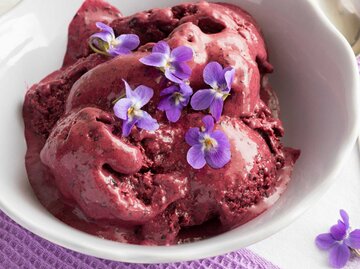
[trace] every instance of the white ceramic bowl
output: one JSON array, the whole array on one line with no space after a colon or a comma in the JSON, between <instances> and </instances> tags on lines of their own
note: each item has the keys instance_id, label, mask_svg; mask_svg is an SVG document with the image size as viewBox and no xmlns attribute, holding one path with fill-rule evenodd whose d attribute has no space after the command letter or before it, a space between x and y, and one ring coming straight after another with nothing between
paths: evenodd
<instances>
[{"instance_id":1,"label":"white ceramic bowl","mask_svg":"<svg viewBox=\"0 0 360 269\"><path fill-rule=\"evenodd\" d=\"M1 125L0 138L0 201L1 209L16 221L36 234L65 247L81 252L99 257L122 261L150 263L196 259L220 254L247 246L265 238L285 227L317 201L335 179L354 143L357 135L358 107L358 71L352 52L345 40L326 19L324 15L307 1L274 0L270 1L254 0L228 0L224 2L237 4L249 11L257 20L263 30L267 41L271 59L276 71L270 78L280 98L283 120L286 132L285 144L301 149L303 154L296 165L292 180L287 190L277 203L268 211L252 221L238 228L218 236L198 242L168 247L152 247L123 244L102 239L83 233L64 224L48 213L39 203L33 193L27 179L24 167L25 145L21 112L21 107L26 88L60 66L66 45L67 26L82 0L61 1L24 0L21 4L0 19L0 75L2 100L0 118ZM162 0L144 1L122 0L112 1L126 14L145 9L172 5L184 1L178 0Z\"/></svg>"}]
</instances>

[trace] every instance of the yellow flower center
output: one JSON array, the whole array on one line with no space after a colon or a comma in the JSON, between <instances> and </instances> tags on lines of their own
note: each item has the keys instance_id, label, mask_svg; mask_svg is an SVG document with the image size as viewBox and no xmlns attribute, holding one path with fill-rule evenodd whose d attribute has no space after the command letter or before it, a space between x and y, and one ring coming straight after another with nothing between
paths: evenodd
<instances>
[{"instance_id":1,"label":"yellow flower center","mask_svg":"<svg viewBox=\"0 0 360 269\"><path fill-rule=\"evenodd\" d=\"M174 69L173 68L171 64L171 60L169 57L165 62L164 66L158 68L161 72L165 73L165 71L169 69L170 70Z\"/></svg>"},{"instance_id":2,"label":"yellow flower center","mask_svg":"<svg viewBox=\"0 0 360 269\"><path fill-rule=\"evenodd\" d=\"M139 108L141 108L138 103L133 104L131 107L130 106L127 112L128 117L131 121L134 117L142 117L142 110Z\"/></svg>"},{"instance_id":3,"label":"yellow flower center","mask_svg":"<svg viewBox=\"0 0 360 269\"><path fill-rule=\"evenodd\" d=\"M174 93L173 93L172 97L174 101L175 105L178 105L182 100L183 102L185 98L184 98L180 92L176 92Z\"/></svg>"},{"instance_id":4,"label":"yellow flower center","mask_svg":"<svg viewBox=\"0 0 360 269\"><path fill-rule=\"evenodd\" d=\"M210 150L216 147L218 144L216 140L212 138L208 135L206 135L203 140L202 142L203 146L203 150L209 151Z\"/></svg>"},{"instance_id":5,"label":"yellow flower center","mask_svg":"<svg viewBox=\"0 0 360 269\"><path fill-rule=\"evenodd\" d=\"M170 59L168 59L165 64L164 67L164 69L170 69L171 67Z\"/></svg>"},{"instance_id":6,"label":"yellow flower center","mask_svg":"<svg viewBox=\"0 0 360 269\"><path fill-rule=\"evenodd\" d=\"M119 41L115 39L112 39L110 42L110 47L115 47L119 45Z\"/></svg>"},{"instance_id":7,"label":"yellow flower center","mask_svg":"<svg viewBox=\"0 0 360 269\"><path fill-rule=\"evenodd\" d=\"M222 98L224 100L231 94L229 93L224 93L222 89L227 87L225 86L227 85L223 85L219 86L217 84L212 86L212 89L214 93L217 98Z\"/></svg>"},{"instance_id":8,"label":"yellow flower center","mask_svg":"<svg viewBox=\"0 0 360 269\"><path fill-rule=\"evenodd\" d=\"M131 106L128 110L127 114L128 112L128 117L131 118L133 118L135 115L135 110L134 106Z\"/></svg>"}]
</instances>

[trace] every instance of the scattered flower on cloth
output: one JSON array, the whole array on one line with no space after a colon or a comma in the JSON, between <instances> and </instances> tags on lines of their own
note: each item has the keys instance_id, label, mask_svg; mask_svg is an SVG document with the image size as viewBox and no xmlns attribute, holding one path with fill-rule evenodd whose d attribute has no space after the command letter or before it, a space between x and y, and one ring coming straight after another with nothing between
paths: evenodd
<instances>
[{"instance_id":1,"label":"scattered flower on cloth","mask_svg":"<svg viewBox=\"0 0 360 269\"><path fill-rule=\"evenodd\" d=\"M349 222L349 216L345 210L340 210L341 220L338 220L338 223L334 225L330 228L330 233L321 234L316 237L315 243L320 249L329 251L329 262L332 267L336 268L340 268L344 267L350 258L351 254L352 253L360 257L360 229L351 230Z\"/></svg>"}]
</instances>

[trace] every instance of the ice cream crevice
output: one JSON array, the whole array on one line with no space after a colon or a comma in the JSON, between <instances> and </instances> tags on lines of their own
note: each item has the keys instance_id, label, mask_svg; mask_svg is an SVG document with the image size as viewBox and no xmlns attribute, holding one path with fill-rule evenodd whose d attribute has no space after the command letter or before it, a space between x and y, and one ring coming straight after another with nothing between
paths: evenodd
<instances>
[{"instance_id":1,"label":"ice cream crevice","mask_svg":"<svg viewBox=\"0 0 360 269\"><path fill-rule=\"evenodd\" d=\"M225 28L226 30L226 26L221 22L212 18L208 18L206 17L199 19L199 20L197 24L201 31L206 34L216 34L222 32Z\"/></svg>"}]
</instances>

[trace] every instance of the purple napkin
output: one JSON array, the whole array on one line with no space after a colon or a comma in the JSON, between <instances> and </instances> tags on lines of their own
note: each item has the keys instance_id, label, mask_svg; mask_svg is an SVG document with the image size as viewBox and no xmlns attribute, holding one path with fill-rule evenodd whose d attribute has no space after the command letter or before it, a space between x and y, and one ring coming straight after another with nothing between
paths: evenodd
<instances>
[{"instance_id":1,"label":"purple napkin","mask_svg":"<svg viewBox=\"0 0 360 269\"><path fill-rule=\"evenodd\" d=\"M184 262L146 265L148 264L131 264L101 259L79 253L63 248L52 243L35 235L21 227L0 211L0 269L14 269L18 268L31 269L127 269L204 269L208 268L217 269L230 269L234 268L241 269L279 269L279 268L248 250L244 249L224 255L206 259Z\"/></svg>"}]
</instances>

